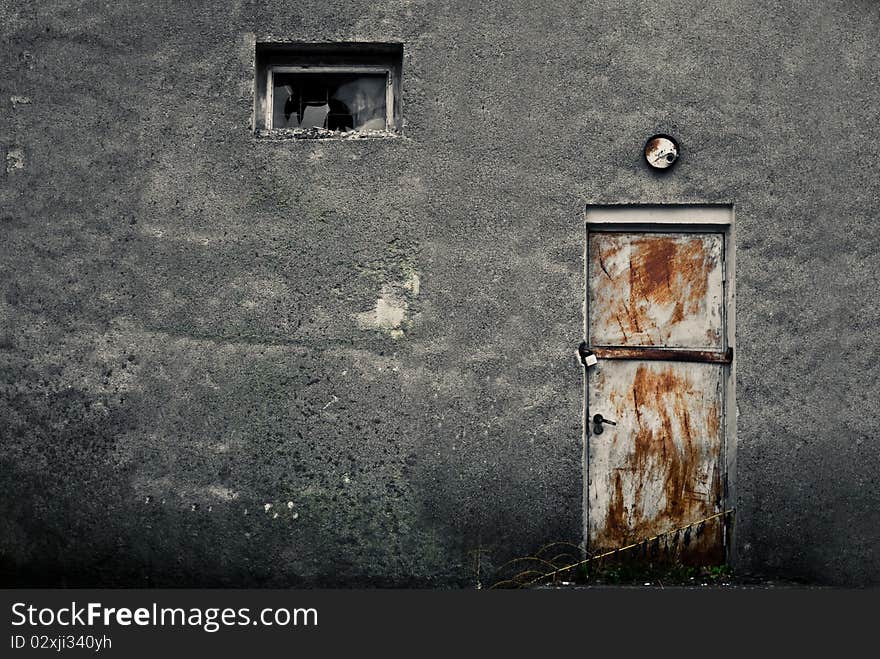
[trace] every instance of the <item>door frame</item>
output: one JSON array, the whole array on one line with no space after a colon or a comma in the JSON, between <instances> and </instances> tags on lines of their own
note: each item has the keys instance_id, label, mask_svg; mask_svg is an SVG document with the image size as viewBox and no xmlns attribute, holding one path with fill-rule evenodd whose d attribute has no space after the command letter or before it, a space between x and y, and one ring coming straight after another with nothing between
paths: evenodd
<instances>
[{"instance_id":1,"label":"door frame","mask_svg":"<svg viewBox=\"0 0 880 659\"><path fill-rule=\"evenodd\" d=\"M733 348L733 359L729 365L724 366L722 381L723 418L721 467L722 471L722 510L728 510L736 500L736 405L735 388L737 363L735 301L736 284L735 269L735 235L734 208L732 204L588 204L584 211L583 296L583 340L590 346L589 325L589 240L591 232L610 231L694 233L705 232L722 233L724 242L723 265L723 293L722 348ZM583 533L582 548L585 554L590 550L589 525L589 380L587 368L583 368L582 443L582 525ZM735 527L730 518L724 518L722 529L725 561L729 564L735 563L733 534Z\"/></svg>"}]
</instances>

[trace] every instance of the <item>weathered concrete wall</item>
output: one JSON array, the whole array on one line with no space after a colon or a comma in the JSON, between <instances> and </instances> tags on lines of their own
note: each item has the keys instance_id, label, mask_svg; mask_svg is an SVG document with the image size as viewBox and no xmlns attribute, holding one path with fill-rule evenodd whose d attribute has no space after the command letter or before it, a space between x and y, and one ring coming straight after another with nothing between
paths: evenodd
<instances>
[{"instance_id":1,"label":"weathered concrete wall","mask_svg":"<svg viewBox=\"0 0 880 659\"><path fill-rule=\"evenodd\" d=\"M778 4L762 2L510 2L19 2L1 1L2 213L0 552L4 583L91 585L473 585L472 550L483 546L482 573L547 541L581 538L581 370L572 354L582 334L584 207L587 203L725 202L735 204L737 264L738 515L736 553L740 570L823 583L880 583L878 316L877 150L880 146L880 7L869 1ZM305 40L403 42L405 138L384 141L278 142L254 139L251 132L254 36ZM660 130L678 136L684 156L669 175L654 175L640 161L643 139Z\"/></svg>"}]
</instances>

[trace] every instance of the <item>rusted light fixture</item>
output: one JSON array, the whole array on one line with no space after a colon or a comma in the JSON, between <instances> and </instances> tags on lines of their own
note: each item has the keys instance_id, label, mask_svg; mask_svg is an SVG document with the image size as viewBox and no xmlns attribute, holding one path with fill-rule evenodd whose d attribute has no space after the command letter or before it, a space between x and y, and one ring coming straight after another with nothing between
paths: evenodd
<instances>
[{"instance_id":1,"label":"rusted light fixture","mask_svg":"<svg viewBox=\"0 0 880 659\"><path fill-rule=\"evenodd\" d=\"M668 135L664 134L656 134L649 138L644 147L644 155L646 160L651 167L655 169L664 170L670 168L677 160L679 156L679 146L675 139Z\"/></svg>"}]
</instances>

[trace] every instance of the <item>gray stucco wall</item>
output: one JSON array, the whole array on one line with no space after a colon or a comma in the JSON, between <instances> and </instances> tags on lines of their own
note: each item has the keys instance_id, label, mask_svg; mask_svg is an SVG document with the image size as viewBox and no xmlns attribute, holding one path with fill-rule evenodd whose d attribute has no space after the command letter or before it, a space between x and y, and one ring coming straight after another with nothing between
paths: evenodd
<instances>
[{"instance_id":1,"label":"gray stucco wall","mask_svg":"<svg viewBox=\"0 0 880 659\"><path fill-rule=\"evenodd\" d=\"M0 467L0 553L4 583L58 585L473 585L473 549L483 547L482 574L551 540L581 540L582 371L572 354L582 335L584 208L587 203L733 203L736 211L738 436L736 561L740 572L834 584L880 583L878 312L877 151L880 146L880 7L869 1L774 3L751 0L716 2L460 2L1 2L0 32L2 187ZM277 142L251 135L254 38L403 42L403 138L390 140ZM668 176L648 172L639 153L646 136L663 130L679 137L684 156ZM379 301L404 312L399 326L368 327Z\"/></svg>"}]
</instances>

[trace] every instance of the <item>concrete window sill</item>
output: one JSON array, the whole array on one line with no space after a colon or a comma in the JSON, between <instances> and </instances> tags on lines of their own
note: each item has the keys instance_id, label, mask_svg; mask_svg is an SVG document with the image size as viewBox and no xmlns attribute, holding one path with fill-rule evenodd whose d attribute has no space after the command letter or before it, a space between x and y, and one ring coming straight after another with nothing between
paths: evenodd
<instances>
[{"instance_id":1,"label":"concrete window sill","mask_svg":"<svg viewBox=\"0 0 880 659\"><path fill-rule=\"evenodd\" d=\"M343 140L380 139L397 139L403 136L399 132L384 130L367 130L339 131L322 128L283 128L279 129L260 129L255 132L255 136L260 139L284 141L291 140Z\"/></svg>"}]
</instances>

